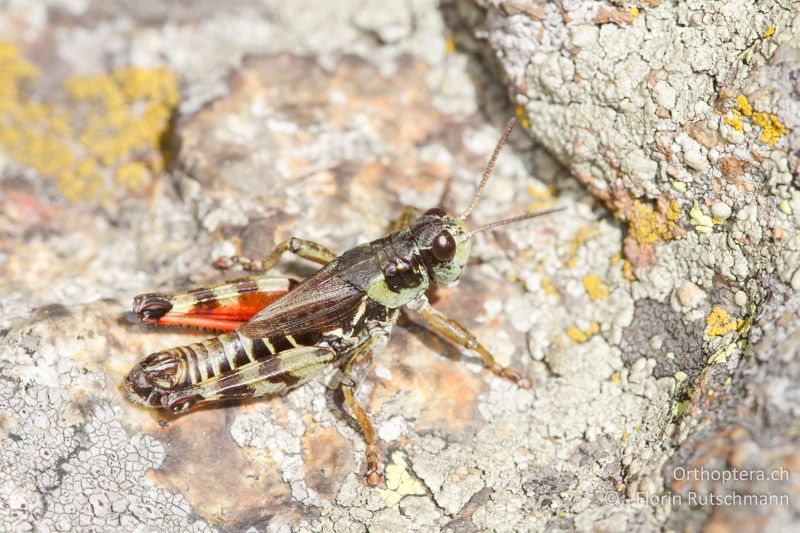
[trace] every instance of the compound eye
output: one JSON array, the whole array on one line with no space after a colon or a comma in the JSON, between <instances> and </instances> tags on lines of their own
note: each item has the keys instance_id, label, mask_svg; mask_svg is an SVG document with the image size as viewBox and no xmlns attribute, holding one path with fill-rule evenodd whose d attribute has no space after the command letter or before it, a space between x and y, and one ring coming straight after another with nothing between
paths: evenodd
<instances>
[{"instance_id":1,"label":"compound eye","mask_svg":"<svg viewBox=\"0 0 800 533\"><path fill-rule=\"evenodd\" d=\"M439 218L444 218L447 214L445 210L439 207L436 207L429 209L425 212L423 216L429 216Z\"/></svg>"},{"instance_id":2,"label":"compound eye","mask_svg":"<svg viewBox=\"0 0 800 533\"><path fill-rule=\"evenodd\" d=\"M456 250L456 243L454 238L451 233L446 230L441 230L433 240L431 251L434 258L440 262L445 262L449 261L454 257Z\"/></svg>"}]
</instances>

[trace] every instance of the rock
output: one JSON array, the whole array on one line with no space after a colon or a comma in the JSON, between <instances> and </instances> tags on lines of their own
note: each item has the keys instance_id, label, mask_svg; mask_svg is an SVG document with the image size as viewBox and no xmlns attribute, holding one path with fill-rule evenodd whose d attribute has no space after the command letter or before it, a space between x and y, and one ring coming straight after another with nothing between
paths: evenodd
<instances>
[{"instance_id":1,"label":"rock","mask_svg":"<svg viewBox=\"0 0 800 533\"><path fill-rule=\"evenodd\" d=\"M656 484L665 463L675 467L715 446L713 434L742 425L759 428L754 449L763 450L772 466L783 460L774 455L776 448L797 449L772 423L754 419L741 406L759 403L753 383L772 383L780 367L766 354L794 352L795 347L778 349L795 323L796 298L784 300L800 286L798 222L786 197L786 167L798 174L800 134L788 124L797 124L798 95L789 80L800 64L800 33L795 15L779 6L764 10L746 2L705 2L702 8L654 1L628 10L578 3L549 4L538 11L510 12L490 0L461 0L462 22L473 37L489 46L516 99L531 135L557 157L628 229L620 255L627 260L629 287L637 311L622 338L623 359L632 364L649 352L643 344L657 334L663 341L655 351L657 375L683 374L692 396L675 395L681 424L673 430L666 418L658 423L663 452L625 481L627 494L675 494ZM614 505L615 524L630 528L694 529L713 513L717 527L760 523L761 512L754 509L677 506L637 515ZM739 309L710 341L701 341L711 309ZM591 508L574 517L572 523L605 527L600 510ZM768 514L769 528L796 526L796 519L780 512ZM750 350L763 355L761 364L739 352L750 339ZM751 62L734 61L739 42L747 49ZM779 316L794 324L775 329L769 318ZM712 452L706 460L722 469L727 462ZM759 492L757 482L739 485L745 493ZM677 318L663 302L672 293L672 308L684 311ZM711 389L718 400L711 407L702 398ZM644 172L640 161L653 161L656 167ZM697 486L681 485L682 496ZM707 487L705 492L718 492L721 486ZM557 527L555 520L539 528ZM788 196L798 196L794 184ZM625 385L624 374L614 381Z\"/></svg>"},{"instance_id":2,"label":"rock","mask_svg":"<svg viewBox=\"0 0 800 533\"><path fill-rule=\"evenodd\" d=\"M695 284L685 279L677 290L677 295L680 302L684 307L691 309L695 307L706 298L705 292Z\"/></svg>"},{"instance_id":3,"label":"rock","mask_svg":"<svg viewBox=\"0 0 800 533\"><path fill-rule=\"evenodd\" d=\"M72 2L29 1L0 7L0 61L6 85L0 104L11 116L0 128L0 520L9 530L262 530L279 531L632 529L696 530L707 524L796 529L794 515L746 506L640 505L634 498L734 490L742 494L796 492L795 487L741 480L734 486L683 484L676 474L690 465L788 471L796 479L796 444L791 438L798 394L796 273L800 268L796 192L798 121L796 116L797 24L779 4L646 2L635 8L568 2L418 1L394 5L348 0L327 7L317 2ZM517 129L498 161L469 226L559 205L566 211L475 235L470 265L457 286L433 293L435 305L467 326L499 359L536 380L535 389L522 390L484 370L474 353L464 353L422 328L413 314L399 326L357 395L375 423L388 486L375 490L363 484L363 439L334 392L341 376L335 368L287 395L171 416L140 409L127 400L119 384L138 356L203 338L204 333L141 327L124 315L134 294L194 287L241 275L211 269L216 257L241 253L259 258L289 236L312 238L339 252L384 234L405 204L462 212L507 119L514 114L540 147ZM302 279L317 267L288 257L275 270Z\"/></svg>"},{"instance_id":4,"label":"rock","mask_svg":"<svg viewBox=\"0 0 800 533\"><path fill-rule=\"evenodd\" d=\"M719 220L727 220L731 215L732 211L730 207L723 202L717 201L712 204L711 209L712 215Z\"/></svg>"}]
</instances>

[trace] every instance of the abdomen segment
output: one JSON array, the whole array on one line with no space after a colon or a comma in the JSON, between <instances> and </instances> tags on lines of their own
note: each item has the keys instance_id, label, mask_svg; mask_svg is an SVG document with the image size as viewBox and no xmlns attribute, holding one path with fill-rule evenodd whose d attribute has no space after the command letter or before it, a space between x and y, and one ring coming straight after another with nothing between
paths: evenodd
<instances>
[{"instance_id":1,"label":"abdomen segment","mask_svg":"<svg viewBox=\"0 0 800 533\"><path fill-rule=\"evenodd\" d=\"M199 402L226 400L281 393L305 382L337 358L335 351L325 347L301 345L282 337L277 339L251 339L235 331L196 343L150 354L137 363L128 375L125 384L128 394L134 402L151 407L168 409L173 412L185 411Z\"/></svg>"}]
</instances>

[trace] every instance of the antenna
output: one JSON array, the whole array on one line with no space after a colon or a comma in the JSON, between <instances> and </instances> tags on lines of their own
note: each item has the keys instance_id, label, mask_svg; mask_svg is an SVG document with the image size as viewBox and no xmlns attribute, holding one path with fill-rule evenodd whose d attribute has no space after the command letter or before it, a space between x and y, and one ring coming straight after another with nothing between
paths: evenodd
<instances>
[{"instance_id":1,"label":"antenna","mask_svg":"<svg viewBox=\"0 0 800 533\"><path fill-rule=\"evenodd\" d=\"M565 210L565 207L558 207L538 212L525 214L494 222L483 225L470 231L469 234L471 235L497 227L537 217L546 215Z\"/></svg>"},{"instance_id":2,"label":"antenna","mask_svg":"<svg viewBox=\"0 0 800 533\"><path fill-rule=\"evenodd\" d=\"M497 157L505 144L516 122L516 118L512 117L507 123L499 141L496 146L483 174L482 178L474 195L469 205L463 214L458 218L465 220L470 216L477 203L482 192L492 173Z\"/></svg>"}]
</instances>

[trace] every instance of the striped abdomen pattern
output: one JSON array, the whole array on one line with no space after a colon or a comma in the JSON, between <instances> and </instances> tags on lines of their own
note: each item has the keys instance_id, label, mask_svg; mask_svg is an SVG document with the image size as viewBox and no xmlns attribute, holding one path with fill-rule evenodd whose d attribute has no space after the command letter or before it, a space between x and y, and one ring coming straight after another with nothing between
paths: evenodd
<instances>
[{"instance_id":1,"label":"striped abdomen pattern","mask_svg":"<svg viewBox=\"0 0 800 533\"><path fill-rule=\"evenodd\" d=\"M175 411L184 410L199 401L214 399L238 398L278 393L304 382L336 357L333 349L313 348L318 336L308 335L298 339L289 336L270 339L252 339L235 331L196 343L178 347L148 355L133 368L126 379L126 386L131 397L137 402L154 407L165 407ZM300 350L309 346L314 352Z\"/></svg>"}]
</instances>

